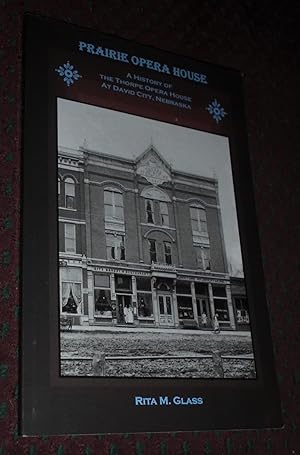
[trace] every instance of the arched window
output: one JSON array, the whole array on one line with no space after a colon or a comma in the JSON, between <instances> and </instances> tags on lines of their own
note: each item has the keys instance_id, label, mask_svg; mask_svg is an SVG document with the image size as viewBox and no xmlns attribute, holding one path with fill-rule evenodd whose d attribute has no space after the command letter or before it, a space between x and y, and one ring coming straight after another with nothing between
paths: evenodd
<instances>
[{"instance_id":1,"label":"arched window","mask_svg":"<svg viewBox=\"0 0 300 455\"><path fill-rule=\"evenodd\" d=\"M115 220L123 222L124 220L123 196L123 195L118 189L110 188L104 189L104 193L105 220Z\"/></svg>"},{"instance_id":2,"label":"arched window","mask_svg":"<svg viewBox=\"0 0 300 455\"><path fill-rule=\"evenodd\" d=\"M169 226L169 217L168 204L165 202L159 202L160 216L161 225L164 226Z\"/></svg>"},{"instance_id":3,"label":"arched window","mask_svg":"<svg viewBox=\"0 0 300 455\"><path fill-rule=\"evenodd\" d=\"M76 208L75 197L75 182L71 177L67 177L64 181L65 185L65 207L67 208L74 209Z\"/></svg>"},{"instance_id":4,"label":"arched window","mask_svg":"<svg viewBox=\"0 0 300 455\"><path fill-rule=\"evenodd\" d=\"M156 224L161 226L168 227L170 223L169 222L169 208L171 200L168 193L156 187L147 187L142 190L141 195L145 200L145 205L146 223L151 224Z\"/></svg>"},{"instance_id":5,"label":"arched window","mask_svg":"<svg viewBox=\"0 0 300 455\"><path fill-rule=\"evenodd\" d=\"M164 241L164 259L166 264L171 265L172 263L172 249L171 242L167 241Z\"/></svg>"},{"instance_id":6,"label":"arched window","mask_svg":"<svg viewBox=\"0 0 300 455\"><path fill-rule=\"evenodd\" d=\"M154 224L154 208L153 201L149 199L146 199L145 204L146 202L146 219L147 223L152 224Z\"/></svg>"},{"instance_id":7,"label":"arched window","mask_svg":"<svg viewBox=\"0 0 300 455\"><path fill-rule=\"evenodd\" d=\"M149 249L150 259L150 263L156 263L157 261L156 241L157 240L153 240L149 239L148 241Z\"/></svg>"}]
</instances>

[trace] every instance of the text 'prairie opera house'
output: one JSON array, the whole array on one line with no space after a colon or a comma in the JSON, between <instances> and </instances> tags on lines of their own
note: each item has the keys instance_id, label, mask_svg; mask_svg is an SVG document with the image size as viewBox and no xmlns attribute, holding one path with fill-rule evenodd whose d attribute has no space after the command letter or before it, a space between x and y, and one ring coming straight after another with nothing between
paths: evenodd
<instances>
[{"instance_id":1,"label":"text 'prairie opera house'","mask_svg":"<svg viewBox=\"0 0 300 455\"><path fill-rule=\"evenodd\" d=\"M61 147L58 152L59 255L60 275L60 305L61 315L71 315L74 324L87 325L129 325L139 327L155 327L210 328L216 314L221 328L231 330L250 327L244 283L242 279L230 278L228 273L218 195L218 180L173 170L152 145L135 160L107 155L81 148L75 150Z\"/></svg>"}]
</instances>

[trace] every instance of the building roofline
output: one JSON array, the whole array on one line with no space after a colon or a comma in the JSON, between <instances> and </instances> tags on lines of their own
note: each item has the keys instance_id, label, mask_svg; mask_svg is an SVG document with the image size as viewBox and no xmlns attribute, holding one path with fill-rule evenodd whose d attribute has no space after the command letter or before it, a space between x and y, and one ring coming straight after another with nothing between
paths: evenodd
<instances>
[{"instance_id":1,"label":"building roofline","mask_svg":"<svg viewBox=\"0 0 300 455\"><path fill-rule=\"evenodd\" d=\"M70 156L78 158L78 157L82 158L83 156L83 154L81 150L80 149L76 149L59 145L58 146L58 155L67 155L68 157Z\"/></svg>"},{"instance_id":2,"label":"building roofline","mask_svg":"<svg viewBox=\"0 0 300 455\"><path fill-rule=\"evenodd\" d=\"M90 154L94 155L98 157L102 157L106 158L110 160L122 161L127 163L128 164L134 165L135 164L135 160L130 159L115 155L107 154L96 150L90 149L88 149L84 147L79 147L79 149L81 152Z\"/></svg>"},{"instance_id":3,"label":"building roofline","mask_svg":"<svg viewBox=\"0 0 300 455\"><path fill-rule=\"evenodd\" d=\"M217 185L219 181L215 178L192 173L173 168L162 156L160 152L151 144L150 146L135 159L126 158L121 156L108 154L97 150L89 149L85 147L81 146L77 149L73 149L68 147L58 146L58 153L62 153L67 152L68 155L72 155L72 151L76 154L84 155L85 153L93 155L97 157L107 158L109 160L114 160L122 163L122 162L135 167L138 162L151 150L153 150L168 168L175 178L180 175L187 178L191 178L205 180L210 183ZM188 180L186 183L189 184Z\"/></svg>"},{"instance_id":4,"label":"building roofline","mask_svg":"<svg viewBox=\"0 0 300 455\"><path fill-rule=\"evenodd\" d=\"M172 166L167 161L161 154L153 144L151 143L145 150L145 151L140 154L135 160L135 163L137 163L142 160L144 156L145 156L151 151L155 152L159 158L170 171L171 173L172 171Z\"/></svg>"},{"instance_id":5,"label":"building roofline","mask_svg":"<svg viewBox=\"0 0 300 455\"><path fill-rule=\"evenodd\" d=\"M216 178L203 176L204 175L195 174L188 172L182 171L175 169L173 169L173 173L175 178L176 178L176 174L180 174L182 176L191 177L197 179L199 179L199 176L202 180L206 180L209 182L214 184L218 184L218 180Z\"/></svg>"}]
</instances>

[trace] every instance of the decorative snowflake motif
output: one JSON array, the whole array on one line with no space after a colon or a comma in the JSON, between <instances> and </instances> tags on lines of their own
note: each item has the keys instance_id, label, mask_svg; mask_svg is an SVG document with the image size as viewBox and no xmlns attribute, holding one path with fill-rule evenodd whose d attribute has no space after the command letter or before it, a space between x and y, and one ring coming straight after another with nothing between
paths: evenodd
<instances>
[{"instance_id":1,"label":"decorative snowflake motif","mask_svg":"<svg viewBox=\"0 0 300 455\"><path fill-rule=\"evenodd\" d=\"M206 109L207 109L212 116L216 123L219 123L227 114L221 106L216 99L210 103Z\"/></svg>"},{"instance_id":2,"label":"decorative snowflake motif","mask_svg":"<svg viewBox=\"0 0 300 455\"><path fill-rule=\"evenodd\" d=\"M77 70L74 70L74 66L69 63L69 61L66 61L68 62L64 64L55 69L56 72L58 72L59 76L63 77L64 82L66 83L68 87L71 85L80 78L82 78L82 77L78 72Z\"/></svg>"}]
</instances>

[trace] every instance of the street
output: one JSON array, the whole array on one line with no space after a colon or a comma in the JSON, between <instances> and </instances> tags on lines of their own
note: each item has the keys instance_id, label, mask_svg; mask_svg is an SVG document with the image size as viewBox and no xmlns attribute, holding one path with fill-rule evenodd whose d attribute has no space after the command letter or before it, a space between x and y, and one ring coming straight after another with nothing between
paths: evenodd
<instances>
[{"instance_id":1,"label":"street","mask_svg":"<svg viewBox=\"0 0 300 455\"><path fill-rule=\"evenodd\" d=\"M184 332L177 333L153 332L140 332L136 333L118 332L106 332L101 333L61 332L61 357L69 359L61 362L61 375L81 376L92 375L92 365L90 360L75 360L76 357L86 357L93 358L95 354L101 354L106 357L118 357L118 359L106 359L105 366L105 376L130 377L173 377L196 378L207 378L218 377L213 359L209 358L199 358L199 355L210 355L217 352L222 356L245 356L245 359L223 359L224 377L255 378L254 362L251 358L252 352L251 338L247 336L233 336L229 334L192 334ZM133 359L135 356L145 357L159 356L164 358ZM176 358L165 358L166 356L171 356ZM187 358L193 356L198 356L198 358Z\"/></svg>"}]
</instances>

